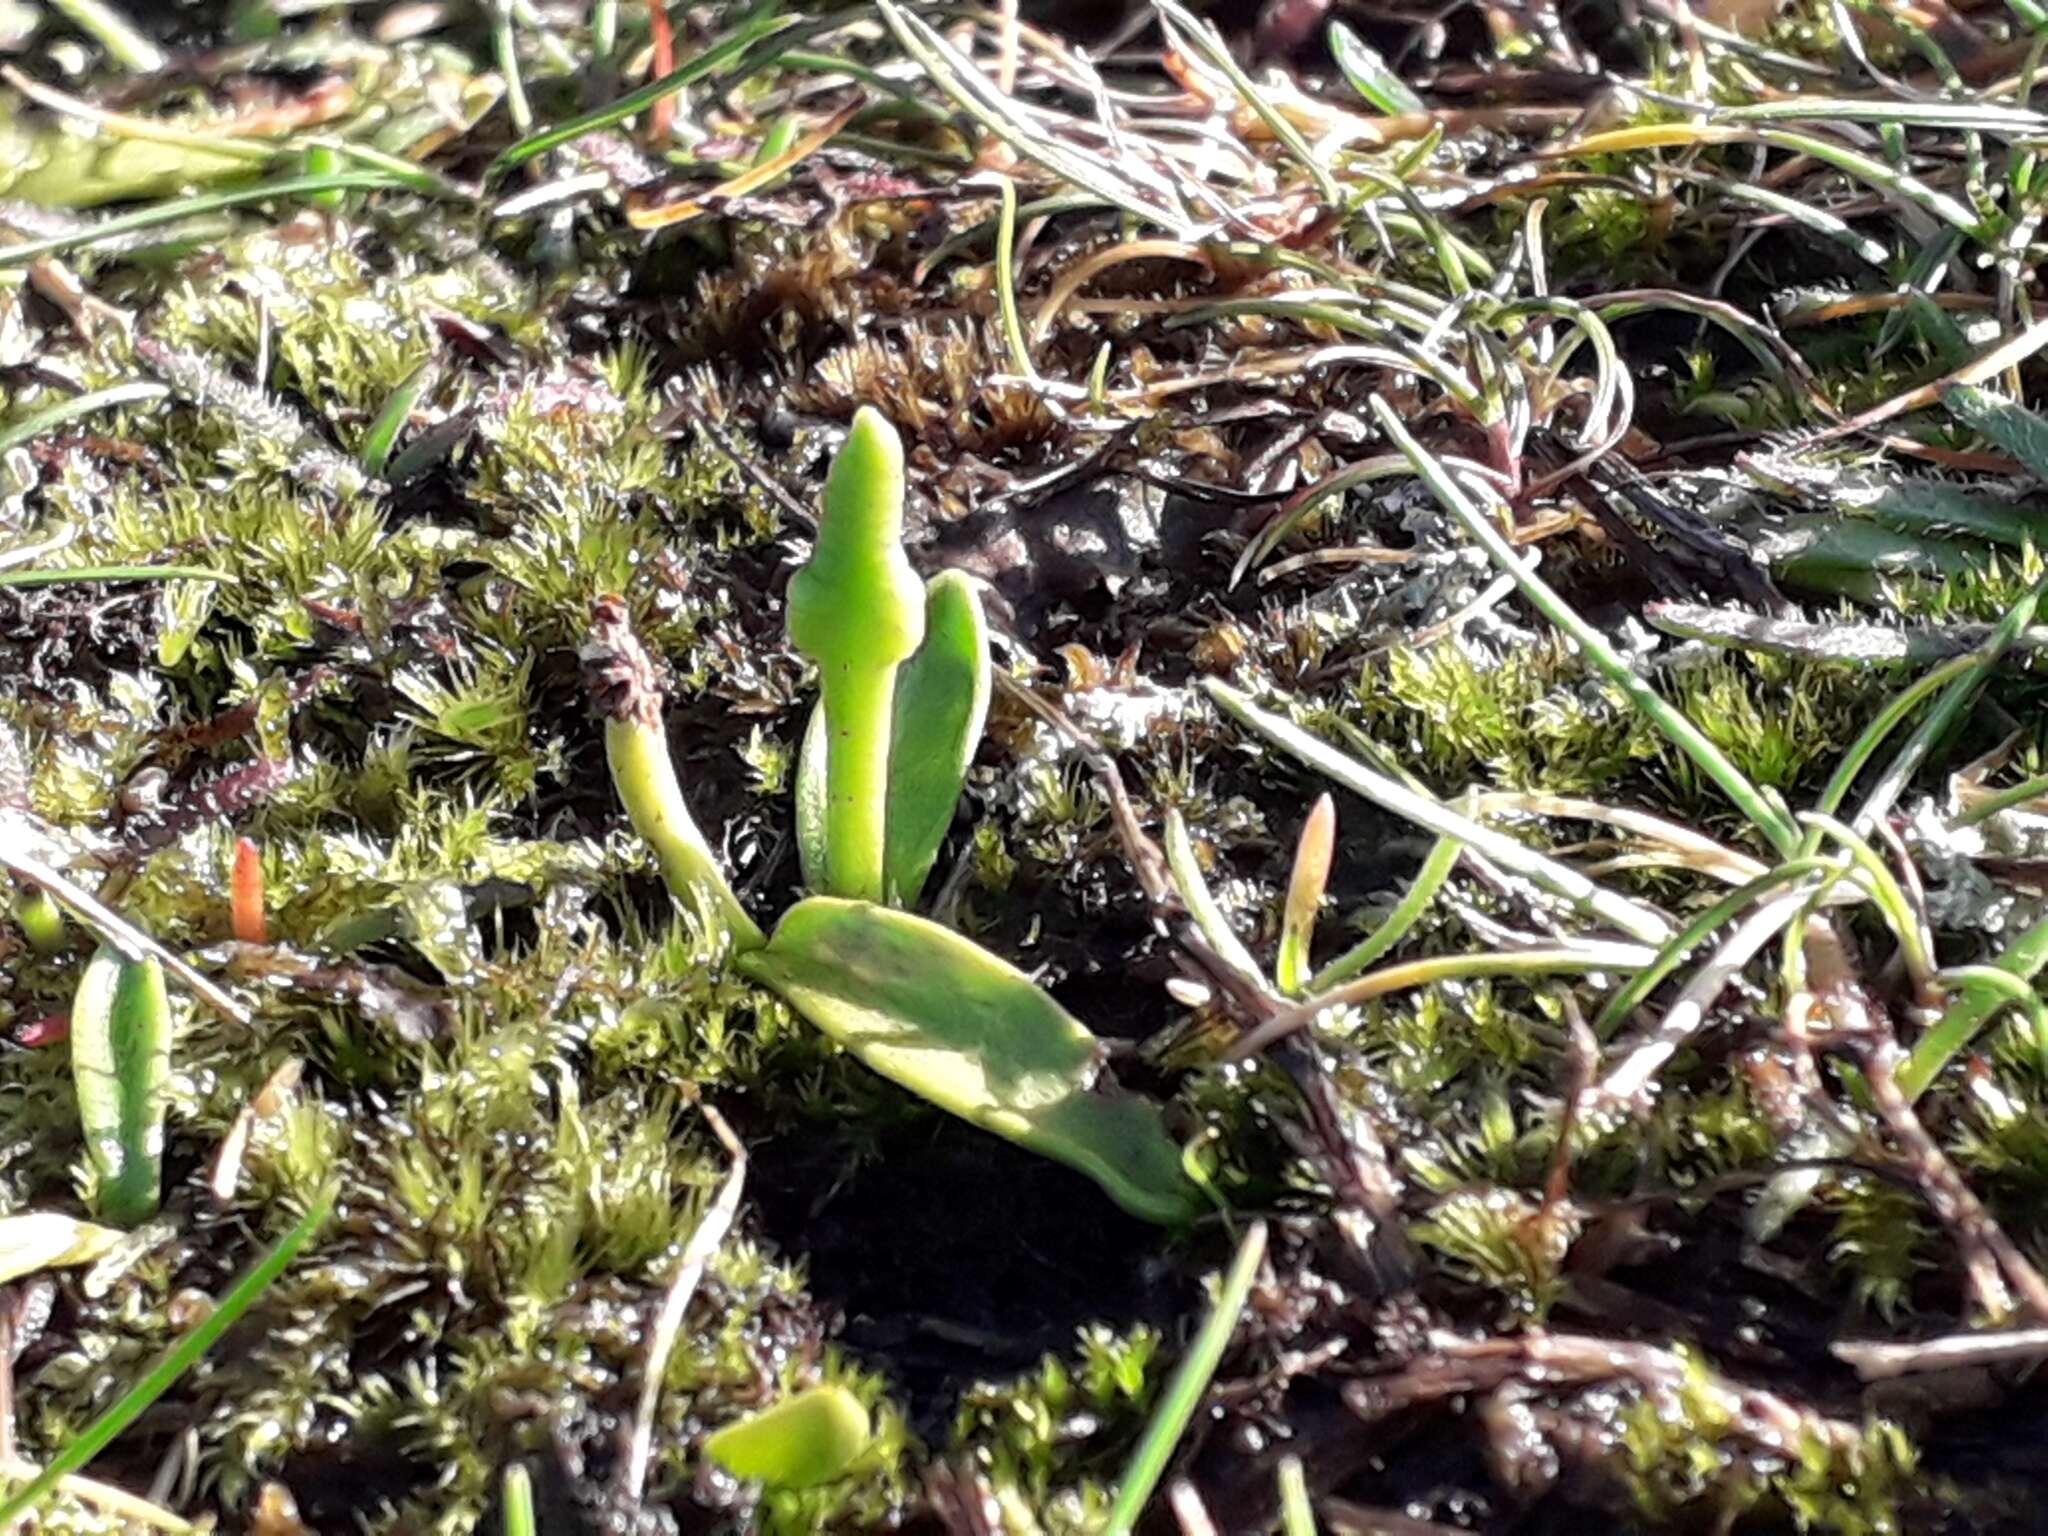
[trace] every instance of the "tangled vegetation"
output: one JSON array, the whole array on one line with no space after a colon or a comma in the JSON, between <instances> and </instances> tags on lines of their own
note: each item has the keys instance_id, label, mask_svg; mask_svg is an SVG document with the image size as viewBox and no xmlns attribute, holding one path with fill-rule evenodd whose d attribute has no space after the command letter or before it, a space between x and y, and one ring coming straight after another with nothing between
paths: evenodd
<instances>
[{"instance_id":1,"label":"tangled vegetation","mask_svg":"<svg viewBox=\"0 0 2048 1536\"><path fill-rule=\"evenodd\" d=\"M1130 1532L2033 1531L2048 1314L2048 1008L2041 598L2048 426L2036 412L2046 117L2032 103L2048 20L2035 6L1647 0L1577 7L1084 7L231 4L155 16L94 0L23 0L0 22L0 1032L0 1527L34 1503L41 1530ZM895 468L908 499L825 497L833 456ZM833 546L832 517L873 520L887 555Z\"/></svg>"}]
</instances>

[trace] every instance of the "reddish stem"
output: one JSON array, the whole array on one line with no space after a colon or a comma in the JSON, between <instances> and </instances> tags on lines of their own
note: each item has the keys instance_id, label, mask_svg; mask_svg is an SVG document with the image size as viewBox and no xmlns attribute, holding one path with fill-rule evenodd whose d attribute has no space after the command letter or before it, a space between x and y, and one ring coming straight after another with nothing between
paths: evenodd
<instances>
[{"instance_id":1,"label":"reddish stem","mask_svg":"<svg viewBox=\"0 0 2048 1536\"><path fill-rule=\"evenodd\" d=\"M649 17L652 40L652 73L655 78L666 76L674 69L674 35L664 0L650 0ZM672 93L659 98L650 108L650 121L653 140L658 145L670 139L674 117L674 97Z\"/></svg>"}]
</instances>

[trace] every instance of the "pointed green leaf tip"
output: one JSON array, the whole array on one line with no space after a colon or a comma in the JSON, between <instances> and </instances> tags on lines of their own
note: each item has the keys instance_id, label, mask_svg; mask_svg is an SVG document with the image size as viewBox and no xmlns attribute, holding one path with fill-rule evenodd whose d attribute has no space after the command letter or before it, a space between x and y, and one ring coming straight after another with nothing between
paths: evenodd
<instances>
[{"instance_id":1,"label":"pointed green leaf tip","mask_svg":"<svg viewBox=\"0 0 2048 1536\"><path fill-rule=\"evenodd\" d=\"M805 1488L831 1480L846 1468L868 1445L873 1430L864 1404L843 1386L823 1385L802 1391L778 1404L717 1431L705 1442L705 1454L735 1476L776 1487Z\"/></svg>"},{"instance_id":2,"label":"pointed green leaf tip","mask_svg":"<svg viewBox=\"0 0 2048 1536\"><path fill-rule=\"evenodd\" d=\"M827 476L819 531L810 561L792 578L788 600L788 627L793 643L822 668L892 666L906 660L917 648L924 632L924 591L901 547L905 485L904 455L896 430L873 407L863 407L857 414Z\"/></svg>"}]
</instances>

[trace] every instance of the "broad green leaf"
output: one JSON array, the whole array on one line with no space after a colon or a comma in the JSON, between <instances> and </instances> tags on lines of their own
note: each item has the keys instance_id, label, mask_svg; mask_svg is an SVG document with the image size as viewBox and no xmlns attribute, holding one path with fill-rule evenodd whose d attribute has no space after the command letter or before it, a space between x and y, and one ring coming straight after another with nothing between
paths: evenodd
<instances>
[{"instance_id":1,"label":"broad green leaf","mask_svg":"<svg viewBox=\"0 0 2048 1536\"><path fill-rule=\"evenodd\" d=\"M132 1226L154 1215L160 1203L163 1126L168 1094L171 1020L162 967L156 959L130 960L111 945L103 945L89 962L73 1004L70 1035L76 1097L89 1160L97 1176L94 1204L108 1222Z\"/></svg>"},{"instance_id":2,"label":"broad green leaf","mask_svg":"<svg viewBox=\"0 0 2048 1536\"><path fill-rule=\"evenodd\" d=\"M125 1233L55 1212L30 1212L0 1218L0 1284L41 1270L94 1262L123 1241Z\"/></svg>"},{"instance_id":3,"label":"broad green leaf","mask_svg":"<svg viewBox=\"0 0 2048 1536\"><path fill-rule=\"evenodd\" d=\"M1383 113L1397 115L1426 113L1427 105L1386 62L1381 55L1341 21L1332 21L1329 27L1329 42L1332 55L1340 70L1358 94Z\"/></svg>"},{"instance_id":4,"label":"broad green leaf","mask_svg":"<svg viewBox=\"0 0 2048 1536\"><path fill-rule=\"evenodd\" d=\"M958 571L943 572L926 585L926 638L898 675L894 704L886 829L885 880L890 903L908 908L916 903L952 820L986 719L991 688L988 634L979 595L972 578Z\"/></svg>"},{"instance_id":5,"label":"broad green leaf","mask_svg":"<svg viewBox=\"0 0 2048 1536\"><path fill-rule=\"evenodd\" d=\"M2021 405L1975 385L1958 385L1945 391L1944 400L1954 414L1973 429L2020 460L2035 475L2048 480L2048 419Z\"/></svg>"},{"instance_id":6,"label":"broad green leaf","mask_svg":"<svg viewBox=\"0 0 2048 1536\"><path fill-rule=\"evenodd\" d=\"M705 1454L737 1478L783 1488L804 1488L824 1483L839 1475L867 1446L873 1434L867 1408L846 1388L829 1384L806 1389L769 1408L719 1430L705 1441Z\"/></svg>"},{"instance_id":7,"label":"broad green leaf","mask_svg":"<svg viewBox=\"0 0 2048 1536\"><path fill-rule=\"evenodd\" d=\"M936 923L872 904L814 896L787 912L766 948L738 956L739 965L876 1071L945 1110L1087 1174L1132 1214L1166 1224L1185 1222L1195 1213L1197 1196L1154 1104L1097 1085L1102 1050L1091 1032L1016 968Z\"/></svg>"}]
</instances>

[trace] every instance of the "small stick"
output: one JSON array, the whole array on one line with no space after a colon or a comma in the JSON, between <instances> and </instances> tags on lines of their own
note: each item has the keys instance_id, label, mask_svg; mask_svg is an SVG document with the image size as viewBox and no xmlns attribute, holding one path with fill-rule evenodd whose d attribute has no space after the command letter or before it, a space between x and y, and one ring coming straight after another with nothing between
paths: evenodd
<instances>
[{"instance_id":1,"label":"small stick","mask_svg":"<svg viewBox=\"0 0 2048 1536\"><path fill-rule=\"evenodd\" d=\"M716 1109L704 1104L700 1110L731 1160L730 1169L717 1194L690 1237L649 1336L648 1355L628 1453L619 1475L619 1492L635 1507L641 1502L651 1450L654 1414L669 1357L673 1350L684 1314L708 1263L722 1245L736 1217L743 1190L748 1159L745 1149Z\"/></svg>"},{"instance_id":2,"label":"small stick","mask_svg":"<svg viewBox=\"0 0 2048 1536\"><path fill-rule=\"evenodd\" d=\"M1924 1199L1963 1250L1964 1263L1981 1307L1994 1315L2001 1311L2007 1283L2037 1320L2048 1322L2048 1282L2009 1238L1960 1175L1906 1099L1897 1082L1896 1069L1903 1054L1895 1041L1887 1039L1866 1050L1863 1057L1864 1074L1874 1108L1890 1131Z\"/></svg>"},{"instance_id":3,"label":"small stick","mask_svg":"<svg viewBox=\"0 0 2048 1536\"><path fill-rule=\"evenodd\" d=\"M1846 1341L1830 1345L1831 1352L1854 1368L1862 1380L1874 1381L1927 1372L1980 1368L2015 1362L2032 1362L2048 1356L2048 1327L1988 1333L1968 1333L1910 1343Z\"/></svg>"}]
</instances>

